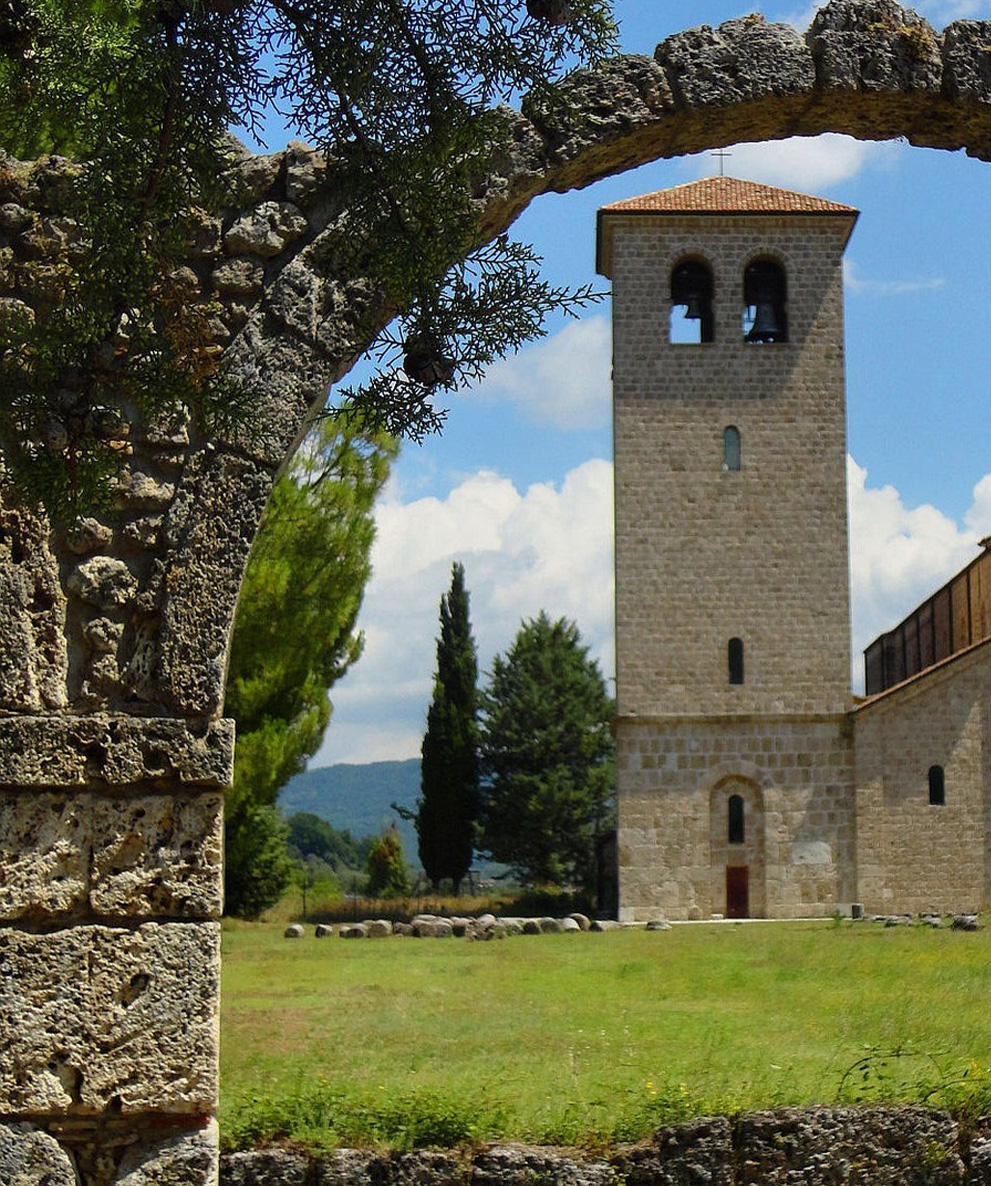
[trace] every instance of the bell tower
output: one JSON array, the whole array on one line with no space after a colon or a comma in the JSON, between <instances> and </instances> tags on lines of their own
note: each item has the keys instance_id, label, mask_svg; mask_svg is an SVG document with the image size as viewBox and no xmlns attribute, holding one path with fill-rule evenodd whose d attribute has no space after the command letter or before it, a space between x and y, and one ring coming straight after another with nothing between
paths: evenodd
<instances>
[{"instance_id":1,"label":"bell tower","mask_svg":"<svg viewBox=\"0 0 991 1186\"><path fill-rule=\"evenodd\" d=\"M846 205L728 177L713 177L604 207L598 214L598 269L613 285L617 677L620 822L620 900L624 916L707 917L710 913L791 914L840 893L839 851L848 839L839 833L817 851L818 865L798 893L765 825L769 812L846 811L821 800L848 794L848 748L843 723L850 704L842 255L858 213ZM735 823L722 826L731 799Z\"/></svg>"}]
</instances>

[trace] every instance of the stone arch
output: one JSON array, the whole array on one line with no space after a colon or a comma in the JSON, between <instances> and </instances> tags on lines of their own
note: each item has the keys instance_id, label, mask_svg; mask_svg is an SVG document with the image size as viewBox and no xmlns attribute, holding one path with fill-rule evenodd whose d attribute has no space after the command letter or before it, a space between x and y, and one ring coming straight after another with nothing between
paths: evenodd
<instances>
[{"instance_id":1,"label":"stone arch","mask_svg":"<svg viewBox=\"0 0 991 1186\"><path fill-rule=\"evenodd\" d=\"M227 646L243 568L272 482L326 396L392 313L370 277L336 272L332 242L342 210L322 159L304 145L267 156L240 153L245 205L203 222L189 249L190 300L218 297L222 307L216 334L231 373L259 393L252 434L139 433L131 471L110 514L59 532L25 511L0 507L0 847L11 872L0 896L0 962L15 971L0 1017L0 1042L9 1055L0 1072L0 1110L73 1147L84 1186L140 1168L151 1179L200 1186L211 1180L210 1119L215 1110L221 792L230 780L233 734L221 717ZM991 22L956 21L940 32L893 0L831 0L804 34L756 15L669 36L651 56L627 55L571 77L565 107L505 112L508 141L496 151L475 192L482 241L506 229L535 196L582 187L646 162L733 144L834 131L874 141L902 137L912 144L991 157ZM46 216L67 163L54 160L6 167L0 199L24 212L28 228ZM55 1005L48 990L52 974L67 986ZM21 230L5 231L17 256Z\"/></svg>"}]
</instances>

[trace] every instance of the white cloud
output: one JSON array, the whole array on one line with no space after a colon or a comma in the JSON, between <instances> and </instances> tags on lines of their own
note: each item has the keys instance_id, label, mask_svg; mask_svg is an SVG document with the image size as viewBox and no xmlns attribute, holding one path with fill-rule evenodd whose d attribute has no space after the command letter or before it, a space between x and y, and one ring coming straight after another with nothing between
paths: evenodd
<instances>
[{"instance_id":1,"label":"white cloud","mask_svg":"<svg viewBox=\"0 0 991 1186\"><path fill-rule=\"evenodd\" d=\"M570 471L560 485L540 482L521 492L508 479L488 470L469 476L444 498L419 498L405 503L396 484L390 485L377 512L379 531L362 618L367 643L362 659L332 691L335 713L317 764L406 758L418 755L432 683L440 596L449 588L451 563L459 559L465 566L481 670L510 645L521 621L543 610L575 619L607 678L614 674L612 539L612 464L595 458ZM978 482L962 526L932 505L908 507L894 487L870 487L866 470L849 458L848 491L850 509L854 687L862 687L862 649L876 636L894 625L976 555L978 540L991 533L991 473Z\"/></svg>"},{"instance_id":2,"label":"white cloud","mask_svg":"<svg viewBox=\"0 0 991 1186\"><path fill-rule=\"evenodd\" d=\"M606 676L613 674L612 465L594 458L569 472L560 486L541 482L520 493L508 479L487 470L468 477L444 499L424 498L404 503L396 485L389 486L377 511L378 535L373 554L373 571L361 618L367 641L362 659L330 693L336 709L324 744L314 763L359 762L415 756L419 750L433 676L440 596L449 588L451 564L458 559L464 564L481 670L510 645L522 619L533 617L541 610L574 619Z\"/></svg>"},{"instance_id":3,"label":"white cloud","mask_svg":"<svg viewBox=\"0 0 991 1186\"><path fill-rule=\"evenodd\" d=\"M868 166L887 165L902 148L895 142L861 141L845 135L827 133L814 137L794 137L784 140L735 145L728 149L730 155L725 162L725 171L729 175L803 191L816 191L851 179ZM715 162L709 152L690 157L697 176L711 175L715 170Z\"/></svg>"},{"instance_id":4,"label":"white cloud","mask_svg":"<svg viewBox=\"0 0 991 1186\"><path fill-rule=\"evenodd\" d=\"M907 508L895 487L869 488L866 470L848 458L848 489L850 516L853 637L853 669L856 682L862 682L861 652L877 635L891 628L977 555L977 541L991 530L991 475L986 476L974 487L974 500L962 526L930 504Z\"/></svg>"},{"instance_id":5,"label":"white cloud","mask_svg":"<svg viewBox=\"0 0 991 1186\"><path fill-rule=\"evenodd\" d=\"M844 284L847 292L856 295L864 295L884 297L915 294L920 291L928 291L943 288L946 282L945 277L941 276L926 278L898 280L882 280L864 279L859 274L859 269L854 260L846 256L843 263Z\"/></svg>"},{"instance_id":6,"label":"white cloud","mask_svg":"<svg viewBox=\"0 0 991 1186\"><path fill-rule=\"evenodd\" d=\"M939 30L948 22L959 19L986 19L991 13L991 6L987 0L922 0L913 5L916 11L932 23Z\"/></svg>"},{"instance_id":7,"label":"white cloud","mask_svg":"<svg viewBox=\"0 0 991 1186\"><path fill-rule=\"evenodd\" d=\"M973 503L965 515L965 522L968 528L979 539L991 536L991 474L987 474L975 486L973 492Z\"/></svg>"},{"instance_id":8,"label":"white cloud","mask_svg":"<svg viewBox=\"0 0 991 1186\"><path fill-rule=\"evenodd\" d=\"M608 424L610 415L611 324L607 317L598 315L571 322L554 335L491 367L474 398L491 401L509 400L517 404L529 421L565 429L599 428Z\"/></svg>"}]
</instances>

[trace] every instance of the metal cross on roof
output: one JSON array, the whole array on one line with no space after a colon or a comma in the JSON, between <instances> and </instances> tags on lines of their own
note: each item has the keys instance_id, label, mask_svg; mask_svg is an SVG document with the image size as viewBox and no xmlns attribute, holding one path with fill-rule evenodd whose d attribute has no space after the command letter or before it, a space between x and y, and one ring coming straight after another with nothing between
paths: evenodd
<instances>
[{"instance_id":1,"label":"metal cross on roof","mask_svg":"<svg viewBox=\"0 0 991 1186\"><path fill-rule=\"evenodd\" d=\"M719 175L724 177L724 162L725 158L729 157L733 154L723 148L712 152L710 155L719 159Z\"/></svg>"}]
</instances>

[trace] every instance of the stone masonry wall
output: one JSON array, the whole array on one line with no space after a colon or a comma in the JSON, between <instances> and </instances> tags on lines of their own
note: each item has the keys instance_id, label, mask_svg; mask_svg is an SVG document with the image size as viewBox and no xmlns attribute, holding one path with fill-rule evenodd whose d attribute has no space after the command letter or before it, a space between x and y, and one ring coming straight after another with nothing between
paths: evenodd
<instances>
[{"instance_id":1,"label":"stone masonry wall","mask_svg":"<svg viewBox=\"0 0 991 1186\"><path fill-rule=\"evenodd\" d=\"M792 1109L746 1114L731 1121L724 1117L707 1117L659 1129L649 1142L620 1148L608 1156L585 1156L569 1150L516 1145L493 1146L471 1151L433 1151L385 1154L371 1151L338 1150L318 1159L276 1149L227 1155L222 1161L221 1186L507 1186L733 1186L953 1186L987 1186L991 1181L991 1142L986 1121L966 1132L944 1113L918 1108L874 1108Z\"/></svg>"},{"instance_id":2,"label":"stone masonry wall","mask_svg":"<svg viewBox=\"0 0 991 1186\"><path fill-rule=\"evenodd\" d=\"M856 806L859 894L868 913L978 909L991 899L988 863L991 837L991 646L986 642L862 705L854 715L856 734ZM936 764L945 771L945 804L930 805L927 771Z\"/></svg>"},{"instance_id":3,"label":"stone masonry wall","mask_svg":"<svg viewBox=\"0 0 991 1186\"><path fill-rule=\"evenodd\" d=\"M726 838L725 793L742 791L746 800L746 842L739 850L750 859L751 913L758 917L824 917L854 897L854 827L852 793L852 736L846 716L830 718L769 717L620 719L618 730L620 913L625 921L645 921L653 918L698 919L725 912L725 863L739 863L733 846L718 847L713 837Z\"/></svg>"},{"instance_id":4,"label":"stone masonry wall","mask_svg":"<svg viewBox=\"0 0 991 1186\"><path fill-rule=\"evenodd\" d=\"M675 217L627 216L607 212L613 235L614 422L616 554L617 697L619 714L845 711L849 704L846 470L841 256L850 218L690 215ZM747 344L742 334L743 270L756 257L771 257L786 269L789 341L770 345ZM671 269L684 258L703 260L714 272L715 341L697 345L672 344L668 339ZM737 687L727 682L727 642L738 636L745 646L745 682ZM723 469L723 431L730 425L742 434L742 463L738 473Z\"/></svg>"}]
</instances>

